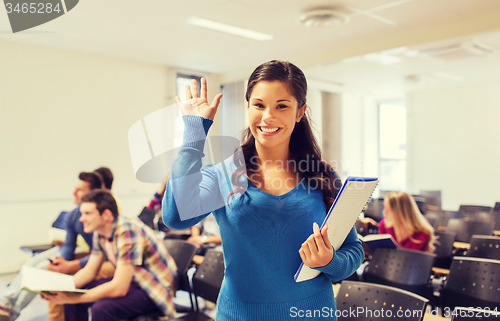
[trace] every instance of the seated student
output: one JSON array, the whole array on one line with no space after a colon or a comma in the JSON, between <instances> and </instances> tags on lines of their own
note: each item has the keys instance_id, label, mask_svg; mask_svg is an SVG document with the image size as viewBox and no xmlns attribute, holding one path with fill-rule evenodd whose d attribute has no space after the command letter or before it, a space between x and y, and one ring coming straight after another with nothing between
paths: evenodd
<instances>
[{"instance_id":1,"label":"seated student","mask_svg":"<svg viewBox=\"0 0 500 321\"><path fill-rule=\"evenodd\" d=\"M96 169L95 168L94 173L101 176L103 186L101 187L111 191L112 188L114 177L111 170L106 167L100 167ZM62 305L49 304L48 321L64 321L64 309ZM113 276L115 269L113 265L109 262L105 262L102 267L97 278L99 279ZM73 218L74 224L72 223L69 225L76 225L79 230L83 232L83 225L79 220L80 214L78 211L78 216ZM116 195L112 194L117 202L118 210L121 213L121 208L120 203ZM57 271L58 266L54 266L50 265L48 270ZM72 273L66 273L68 274L73 274L77 272L75 271ZM84 261L88 260L88 256ZM63 270L62 273L65 273Z\"/></svg>"},{"instance_id":2,"label":"seated student","mask_svg":"<svg viewBox=\"0 0 500 321\"><path fill-rule=\"evenodd\" d=\"M379 223L379 234L390 234L399 243L402 248L421 251L434 252L435 248L434 244L435 240L434 231L432 227L422 214L412 196L406 193L399 191L394 191L387 194L384 200L384 208L383 213L384 217Z\"/></svg>"},{"instance_id":3,"label":"seated student","mask_svg":"<svg viewBox=\"0 0 500 321\"><path fill-rule=\"evenodd\" d=\"M114 177L110 169L106 167L100 167L96 169L95 168L94 172L98 172L101 176L103 181L104 187L102 187L108 190L111 191L114 178Z\"/></svg>"},{"instance_id":4,"label":"seated student","mask_svg":"<svg viewBox=\"0 0 500 321\"><path fill-rule=\"evenodd\" d=\"M84 294L70 294L63 292L57 292L49 294L41 294L43 299L58 304L65 304L65 319L73 321L88 320L90 316L93 321L109 321L127 319L132 319L140 315L158 311L162 312L167 316L172 316L175 310L172 300L175 288L174 279L177 269L175 263L167 251L162 242L157 239L153 231L137 220L131 220L118 215L116 202L112 195L106 190L94 190L82 197L81 211L82 215L80 219L84 226L84 232L89 233L94 232L92 251L87 265L75 274L74 278L76 287L90 289ZM105 258L111 261L116 267L115 277L98 280L94 280Z\"/></svg>"},{"instance_id":5,"label":"seated student","mask_svg":"<svg viewBox=\"0 0 500 321\"><path fill-rule=\"evenodd\" d=\"M200 246L197 255L204 255L208 249L216 247L222 243L219 227L213 214L210 214L204 219L200 222L191 228L191 236L186 241L196 244Z\"/></svg>"},{"instance_id":6,"label":"seated student","mask_svg":"<svg viewBox=\"0 0 500 321\"><path fill-rule=\"evenodd\" d=\"M24 265L51 270L67 274L73 274L86 264L88 259L87 257L77 260L74 259L74 252L77 246L77 236L81 234L90 248L92 244L92 234L85 233L81 222L79 222L80 214L80 204L82 196L94 189L102 188L102 178L97 174L89 172L81 172L73 193L73 203L78 206L70 212L66 214L64 226L66 231L66 238L61 248L55 247L41 253L29 259ZM0 298L0 321L11 321L17 319L22 310L32 301L36 294L21 290L20 286L21 280L20 274L18 274ZM52 263L48 260L52 258Z\"/></svg>"},{"instance_id":7,"label":"seated student","mask_svg":"<svg viewBox=\"0 0 500 321\"><path fill-rule=\"evenodd\" d=\"M118 211L120 213L122 212L121 203L118 197L113 193L112 188L114 177L111 170L107 167L100 167L98 168L93 171L99 173L102 177L104 185L104 188L111 192L117 203Z\"/></svg>"},{"instance_id":8,"label":"seated student","mask_svg":"<svg viewBox=\"0 0 500 321\"><path fill-rule=\"evenodd\" d=\"M151 209L156 211L161 210L161 205L164 194L166 187L166 183L168 179L168 175L166 175L165 180L159 187L158 189L155 193L148 206L147 205L148 209Z\"/></svg>"},{"instance_id":9,"label":"seated student","mask_svg":"<svg viewBox=\"0 0 500 321\"><path fill-rule=\"evenodd\" d=\"M165 191L166 187L166 183L169 175L167 174L165 177L165 182L161 183L158 189L149 203L147 207L149 209L155 211L156 215L154 219L154 230L164 233L163 238L183 239L187 239L191 235L191 231L189 229L181 230L172 230L167 227L163 222L161 215L162 201Z\"/></svg>"}]
</instances>

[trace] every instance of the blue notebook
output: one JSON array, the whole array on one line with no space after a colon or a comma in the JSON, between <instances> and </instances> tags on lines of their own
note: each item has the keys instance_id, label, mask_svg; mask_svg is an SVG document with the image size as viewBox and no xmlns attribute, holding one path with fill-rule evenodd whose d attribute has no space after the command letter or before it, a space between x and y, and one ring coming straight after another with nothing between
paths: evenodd
<instances>
[{"instance_id":1,"label":"blue notebook","mask_svg":"<svg viewBox=\"0 0 500 321\"><path fill-rule=\"evenodd\" d=\"M370 234L372 235L360 236L359 235L359 239L363 242L363 246L364 250L370 254L374 252L377 247L392 248L397 248L399 247L397 243L394 239L390 234Z\"/></svg>"},{"instance_id":2,"label":"blue notebook","mask_svg":"<svg viewBox=\"0 0 500 321\"><path fill-rule=\"evenodd\" d=\"M351 230L364 207L368 201L379 182L377 178L357 177L348 177L337 196L328 212L325 219L321 225L320 230L327 224L329 225L328 234L329 240L336 251L342 246L345 239ZM296 282L306 281L315 277L322 273L301 263L294 277Z\"/></svg>"}]
</instances>

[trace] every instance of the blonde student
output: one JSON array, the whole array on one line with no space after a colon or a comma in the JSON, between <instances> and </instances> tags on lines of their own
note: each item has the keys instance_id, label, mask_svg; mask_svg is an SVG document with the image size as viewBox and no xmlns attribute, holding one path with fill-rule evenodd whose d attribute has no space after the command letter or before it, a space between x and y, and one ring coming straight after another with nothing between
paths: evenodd
<instances>
[{"instance_id":1,"label":"blonde student","mask_svg":"<svg viewBox=\"0 0 500 321\"><path fill-rule=\"evenodd\" d=\"M212 212L219 225L224 254L225 274L217 304L217 321L234 320L294 320L301 316L308 316L307 320L335 320L336 305L331 282L349 277L360 265L364 257L361 244L354 229L350 232L341 248L335 252L326 236L327 226L321 233L317 224L322 222L341 186L340 179L330 165L321 159L321 151L312 133L306 109L307 82L303 72L292 63L281 61L269 61L257 67L249 78L246 95L249 125L244 134L241 147L230 159L202 170L202 161L205 138L216 114L222 95L217 94L210 105L207 99L207 81L201 79L201 91L199 95L196 81L186 89L186 102L177 101L183 110L184 132L183 144L173 165L163 201L163 220L170 228L183 229L194 225ZM317 278L298 283L294 282L294 275L301 262L321 272Z\"/></svg>"},{"instance_id":2,"label":"blonde student","mask_svg":"<svg viewBox=\"0 0 500 321\"><path fill-rule=\"evenodd\" d=\"M391 234L396 241L404 248L414 250L434 252L435 248L434 244L435 237L433 228L421 213L413 197L405 192L399 191L393 191L388 193L384 199L384 208L383 213L384 217L379 224L379 234Z\"/></svg>"}]
</instances>

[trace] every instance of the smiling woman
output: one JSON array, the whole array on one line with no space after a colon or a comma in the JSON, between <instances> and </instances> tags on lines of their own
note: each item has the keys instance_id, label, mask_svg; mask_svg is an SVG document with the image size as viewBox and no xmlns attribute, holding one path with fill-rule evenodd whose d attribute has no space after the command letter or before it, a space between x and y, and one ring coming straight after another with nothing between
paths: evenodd
<instances>
[{"instance_id":1,"label":"smiling woman","mask_svg":"<svg viewBox=\"0 0 500 321\"><path fill-rule=\"evenodd\" d=\"M250 99L248 112L251 131L256 140L256 146L257 150L273 147L279 147L279 151L275 149L274 152L287 155L291 133L295 127L295 123L300 121L305 112L306 106L298 106L297 101L293 95L289 93L288 87L283 83L279 81L261 81L254 86Z\"/></svg>"},{"instance_id":2,"label":"smiling woman","mask_svg":"<svg viewBox=\"0 0 500 321\"><path fill-rule=\"evenodd\" d=\"M196 81L186 88L187 104L177 100L181 108L189 108L183 118L185 125L183 145L173 166L163 201L163 219L166 225L175 229L182 229L195 225L213 211L219 225L226 266L224 280L217 303L217 320L289 320L294 317L292 307L301 311L334 310L336 306L331 282L347 278L358 268L365 257L356 233L352 230L339 250L335 253L327 236L328 226L320 232L317 222L322 222L341 185L340 179L330 165L322 160L320 150L311 130L306 110L307 81L301 70L289 62L271 61L258 66L250 77L247 88L249 126L245 131L242 145L231 158L220 164L201 170L204 142L217 110L222 95L216 95L212 103L208 104L206 79L201 78L201 95L199 95ZM296 283L293 277L300 262L323 273L311 280ZM191 108L195 102L197 109L195 114ZM232 169L232 174L228 177L226 169Z\"/></svg>"}]
</instances>

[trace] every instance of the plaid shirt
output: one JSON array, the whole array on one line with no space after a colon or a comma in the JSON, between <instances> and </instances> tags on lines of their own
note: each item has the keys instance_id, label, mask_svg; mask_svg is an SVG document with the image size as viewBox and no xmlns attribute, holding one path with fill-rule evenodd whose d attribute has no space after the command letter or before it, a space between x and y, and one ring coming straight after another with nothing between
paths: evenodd
<instances>
[{"instance_id":1,"label":"plaid shirt","mask_svg":"<svg viewBox=\"0 0 500 321\"><path fill-rule=\"evenodd\" d=\"M132 264L135 268L133 279L149 296L166 316L171 316L175 313L175 309L172 299L175 293L175 281L177 270L175 262L169 254L161 241L159 241L153 231L138 220L134 220L119 216L113 223L112 234L108 240L97 232L94 232L92 254L98 254L101 252L112 262L117 262L116 265L125 264ZM116 256L116 260L108 258L108 253L105 248L107 242L112 243L112 248Z\"/></svg>"}]
</instances>

